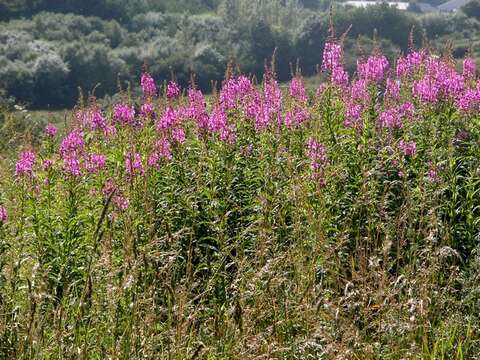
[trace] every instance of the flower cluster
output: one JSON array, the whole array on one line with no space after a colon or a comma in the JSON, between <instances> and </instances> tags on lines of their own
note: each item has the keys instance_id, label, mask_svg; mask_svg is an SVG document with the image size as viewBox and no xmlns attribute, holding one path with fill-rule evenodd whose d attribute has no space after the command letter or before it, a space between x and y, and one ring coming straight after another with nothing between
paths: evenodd
<instances>
[{"instance_id":1,"label":"flower cluster","mask_svg":"<svg viewBox=\"0 0 480 360\"><path fill-rule=\"evenodd\" d=\"M7 221L7 211L5 207L4 206L0 206L0 224Z\"/></svg>"},{"instance_id":2,"label":"flower cluster","mask_svg":"<svg viewBox=\"0 0 480 360\"><path fill-rule=\"evenodd\" d=\"M119 103L114 106L113 113L113 121L121 123L127 125L133 125L135 120L135 109L131 106L128 105L124 103Z\"/></svg>"},{"instance_id":3,"label":"flower cluster","mask_svg":"<svg viewBox=\"0 0 480 360\"><path fill-rule=\"evenodd\" d=\"M378 81L382 80L389 65L387 58L383 55L373 55L368 58L366 62L362 62L358 61L357 64L357 72L359 77L368 81Z\"/></svg>"},{"instance_id":4,"label":"flower cluster","mask_svg":"<svg viewBox=\"0 0 480 360\"><path fill-rule=\"evenodd\" d=\"M178 98L181 94L181 89L179 85L175 82L173 81L171 81L167 84L166 93L167 98L172 99Z\"/></svg>"},{"instance_id":5,"label":"flower cluster","mask_svg":"<svg viewBox=\"0 0 480 360\"><path fill-rule=\"evenodd\" d=\"M402 153L406 156L411 157L416 154L416 142L414 141L404 141L402 138L399 143L399 148Z\"/></svg>"},{"instance_id":6,"label":"flower cluster","mask_svg":"<svg viewBox=\"0 0 480 360\"><path fill-rule=\"evenodd\" d=\"M15 171L16 176L18 177L27 176L31 177L33 174L34 167L36 159L36 154L32 151L24 151L23 153L22 151L20 158L16 164Z\"/></svg>"},{"instance_id":7,"label":"flower cluster","mask_svg":"<svg viewBox=\"0 0 480 360\"><path fill-rule=\"evenodd\" d=\"M141 86L143 94L147 96L155 96L157 92L157 88L154 80L150 74L146 72L143 72L141 76Z\"/></svg>"}]
</instances>

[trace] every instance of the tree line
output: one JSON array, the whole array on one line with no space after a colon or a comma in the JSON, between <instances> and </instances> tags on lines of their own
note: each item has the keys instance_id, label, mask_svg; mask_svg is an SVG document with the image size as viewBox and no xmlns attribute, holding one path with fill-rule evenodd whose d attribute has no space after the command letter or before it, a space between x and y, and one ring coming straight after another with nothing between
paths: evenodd
<instances>
[{"instance_id":1,"label":"tree line","mask_svg":"<svg viewBox=\"0 0 480 360\"><path fill-rule=\"evenodd\" d=\"M195 73L196 85L206 91L212 90L212 82L222 81L228 62L234 61L243 72L259 77L263 72L265 60L270 58L276 48L276 70L279 81L291 78L293 64L299 64L304 75L315 75L330 24L329 4L322 0L126 0L70 0L55 2L43 0L0 0L0 11L3 17L0 23L0 87L4 87L9 95L34 108L60 108L74 105L78 95L78 88L89 91L95 88L95 94L99 97L114 93L119 85L136 84L140 73L145 65L158 81L169 81L172 76L185 87ZM333 7L333 21L338 36L349 29L345 42L347 69L353 71L355 54L372 51L372 36L376 30L381 40L382 50L391 58L408 48L409 33L418 44L426 37L435 39L459 30L475 32L479 27L478 21L463 14L419 16L381 4L367 9Z\"/></svg>"}]
</instances>

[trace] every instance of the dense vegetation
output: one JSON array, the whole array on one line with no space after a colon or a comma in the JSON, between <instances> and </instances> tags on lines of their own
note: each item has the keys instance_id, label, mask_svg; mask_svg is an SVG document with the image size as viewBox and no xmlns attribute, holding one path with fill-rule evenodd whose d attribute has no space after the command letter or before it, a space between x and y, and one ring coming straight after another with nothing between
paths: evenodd
<instances>
[{"instance_id":1,"label":"dense vegetation","mask_svg":"<svg viewBox=\"0 0 480 360\"><path fill-rule=\"evenodd\" d=\"M101 106L93 96L80 101L63 132L49 123L38 147L27 134L18 154L2 159L0 186L0 352L4 358L179 358L412 359L479 359L480 303L480 216L479 181L480 157L480 85L472 58L466 58L459 73L450 54L439 57L425 49L414 49L391 64L375 42L371 55L359 60L355 77L350 77L346 71L341 43L330 36L324 47L320 87L309 94L298 70L286 89L280 88L273 66L267 68L261 84L229 67L220 90L207 100L192 82L183 97L181 88L175 81L162 85L144 71L138 97L126 88L111 106Z\"/></svg>"},{"instance_id":2,"label":"dense vegetation","mask_svg":"<svg viewBox=\"0 0 480 360\"><path fill-rule=\"evenodd\" d=\"M78 98L78 87L90 92L95 87L97 97L116 93L119 81L124 87L126 81L135 84L143 65L148 64L150 73L160 81L168 81L173 77L185 87L195 73L196 83L204 91L212 91L212 81L221 82L229 61L234 60L244 73L261 78L265 60L277 49L277 76L280 81L291 79L291 64L299 63L304 75L314 75L319 62L318 53L323 45L329 24L327 4L319 1L235 0L186 0L182 1L114 0L90 1L0 0L0 9L4 22L0 22L0 87L4 87L19 103L42 109L72 107ZM480 28L478 18L468 17L462 13L418 16L380 5L369 9L353 9L334 8L336 26L339 36L350 27L345 44L347 70L351 73L355 70L356 55L368 54L371 49L371 38L376 28L385 53L391 61L399 51L406 52L408 35L412 30L417 43L424 38L432 39L442 50L449 38L454 39L453 54L461 58L469 48L478 49L477 40Z\"/></svg>"}]
</instances>

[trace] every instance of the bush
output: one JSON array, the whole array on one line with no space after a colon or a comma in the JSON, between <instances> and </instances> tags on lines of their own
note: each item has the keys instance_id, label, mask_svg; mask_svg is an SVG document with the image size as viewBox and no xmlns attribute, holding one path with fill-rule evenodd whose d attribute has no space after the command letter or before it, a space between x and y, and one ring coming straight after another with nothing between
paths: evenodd
<instances>
[{"instance_id":1,"label":"bush","mask_svg":"<svg viewBox=\"0 0 480 360\"><path fill-rule=\"evenodd\" d=\"M8 140L12 129L28 124L19 154L0 162L0 352L10 358L73 358L264 358L474 358L478 353L479 316L478 266L480 135L480 90L474 64L468 58L463 72L458 72L450 59L419 48L399 58L394 66L380 51L379 44L359 37L358 43L372 53L358 58L355 78L346 75L344 53L337 39L330 39L324 49L321 82L315 94L309 94L299 73L283 89L269 68L260 85L231 68L219 89L207 98L193 84L186 90L171 82L165 90L148 72L141 73L141 94L123 90L103 106L93 98L83 98L66 121L64 133L51 124L31 141L28 133L34 121L8 122ZM54 66L79 76L89 61L93 77L76 79L94 84L93 74L104 81L112 55L108 46L78 43L64 50L71 59L66 68L59 57L39 56L32 72L55 84ZM207 87L207 76L218 77L226 59L212 45L199 43L189 60L201 86Z\"/></svg>"}]
</instances>

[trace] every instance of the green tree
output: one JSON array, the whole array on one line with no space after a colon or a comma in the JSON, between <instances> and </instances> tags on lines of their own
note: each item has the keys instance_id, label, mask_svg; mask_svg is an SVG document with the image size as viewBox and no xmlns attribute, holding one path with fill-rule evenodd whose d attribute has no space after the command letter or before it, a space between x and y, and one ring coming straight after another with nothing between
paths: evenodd
<instances>
[{"instance_id":1,"label":"green tree","mask_svg":"<svg viewBox=\"0 0 480 360\"><path fill-rule=\"evenodd\" d=\"M478 0L471 0L460 9L468 16L471 17L478 19L480 19L480 1Z\"/></svg>"}]
</instances>

